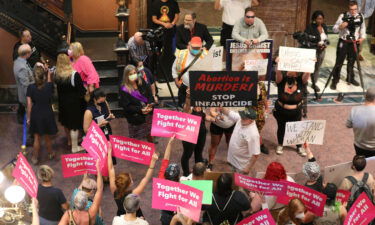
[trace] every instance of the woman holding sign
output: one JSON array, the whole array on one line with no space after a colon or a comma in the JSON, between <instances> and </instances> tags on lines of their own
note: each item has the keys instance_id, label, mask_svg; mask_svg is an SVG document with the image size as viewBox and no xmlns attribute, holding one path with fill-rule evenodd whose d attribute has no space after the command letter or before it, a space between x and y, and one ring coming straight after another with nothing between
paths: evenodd
<instances>
[{"instance_id":1,"label":"woman holding sign","mask_svg":"<svg viewBox=\"0 0 375 225\"><path fill-rule=\"evenodd\" d=\"M120 100L119 104L123 107L125 116L128 122L129 136L131 138L140 140L146 138L149 142L153 142L153 138L151 135L152 117L152 113L154 105L154 100L151 89L150 85L146 82L144 80L141 75L138 75L136 67L132 65L129 65L125 67L122 81L120 89Z\"/></svg>"},{"instance_id":2,"label":"woman holding sign","mask_svg":"<svg viewBox=\"0 0 375 225\"><path fill-rule=\"evenodd\" d=\"M276 152L279 155L283 154L283 143L285 131L286 123L294 121L301 121L302 117L302 110L304 92L305 88L304 87L307 83L309 77L309 73L300 73L288 71L282 71L276 70L276 81L278 89L278 98L275 102L275 105L273 113L274 116L277 121L278 127L277 132L278 144ZM297 149L298 153L302 156L306 156L306 151L300 146L302 145L297 145Z\"/></svg>"}]
</instances>

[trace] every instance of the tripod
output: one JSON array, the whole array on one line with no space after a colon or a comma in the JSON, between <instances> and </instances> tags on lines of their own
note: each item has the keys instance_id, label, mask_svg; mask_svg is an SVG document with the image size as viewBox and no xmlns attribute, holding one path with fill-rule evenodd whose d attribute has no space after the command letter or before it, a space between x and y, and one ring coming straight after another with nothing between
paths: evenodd
<instances>
[{"instance_id":1,"label":"tripod","mask_svg":"<svg viewBox=\"0 0 375 225\"><path fill-rule=\"evenodd\" d=\"M355 54L355 60L357 64L357 68L359 73L360 81L363 93L363 95L365 95L364 84L361 67L359 59L359 55L357 47L357 41L354 36L350 35L350 42L351 42L353 46L353 50ZM322 96L323 95L325 90L330 82L331 78L332 79L333 74L332 72L334 71L331 71L324 88L319 98L320 100ZM341 67L343 64L342 62L339 66ZM332 69L334 70L336 66L335 64L335 67ZM354 74L354 71L353 72ZM348 75L349 77L349 74Z\"/></svg>"}]
</instances>

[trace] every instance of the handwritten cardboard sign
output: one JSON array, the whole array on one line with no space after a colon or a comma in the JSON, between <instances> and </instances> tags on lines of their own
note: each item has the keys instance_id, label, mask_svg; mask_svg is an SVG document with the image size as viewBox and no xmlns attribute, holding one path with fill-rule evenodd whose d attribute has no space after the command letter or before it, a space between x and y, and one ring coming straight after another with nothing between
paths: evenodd
<instances>
[{"instance_id":1,"label":"handwritten cardboard sign","mask_svg":"<svg viewBox=\"0 0 375 225\"><path fill-rule=\"evenodd\" d=\"M35 174L32 168L22 153L19 153L15 168L13 170L12 175L20 184L26 191L31 197L35 198L37 197L38 187L38 182Z\"/></svg>"},{"instance_id":2,"label":"handwritten cardboard sign","mask_svg":"<svg viewBox=\"0 0 375 225\"><path fill-rule=\"evenodd\" d=\"M344 224L345 225L360 225L369 224L375 217L375 206L367 196L365 192L363 192L354 203L350 209L345 219Z\"/></svg>"},{"instance_id":3,"label":"handwritten cardboard sign","mask_svg":"<svg viewBox=\"0 0 375 225\"><path fill-rule=\"evenodd\" d=\"M257 100L257 91L258 77L257 72L253 71L189 71L191 104L194 106L203 107L217 107L221 106L226 107L239 107L252 106Z\"/></svg>"},{"instance_id":4,"label":"handwritten cardboard sign","mask_svg":"<svg viewBox=\"0 0 375 225\"><path fill-rule=\"evenodd\" d=\"M255 191L259 191L264 193L268 195L283 196L286 194L287 187L286 187L285 183L282 182L272 181L262 179L254 178L237 173L235 173L235 184L248 190Z\"/></svg>"},{"instance_id":5,"label":"handwritten cardboard sign","mask_svg":"<svg viewBox=\"0 0 375 225\"><path fill-rule=\"evenodd\" d=\"M163 179L153 178L152 199L152 208L157 209L173 211L177 211L177 207L180 206L192 212L195 215L189 215L189 217L193 217L195 221L199 220L202 202L203 197L203 193L202 191L184 184Z\"/></svg>"},{"instance_id":6,"label":"handwritten cardboard sign","mask_svg":"<svg viewBox=\"0 0 375 225\"><path fill-rule=\"evenodd\" d=\"M339 203L344 204L346 202L348 202L348 200L350 197L351 193L350 191L342 190L337 190L336 197L336 202L341 202Z\"/></svg>"},{"instance_id":7,"label":"handwritten cardboard sign","mask_svg":"<svg viewBox=\"0 0 375 225\"><path fill-rule=\"evenodd\" d=\"M97 174L96 165L96 161L90 154L86 153L80 153L78 154L71 154L61 155L62 173L64 178L82 175L86 173L95 174ZM107 161L101 171L102 175L104 176L108 176L108 166Z\"/></svg>"},{"instance_id":8,"label":"handwritten cardboard sign","mask_svg":"<svg viewBox=\"0 0 375 225\"><path fill-rule=\"evenodd\" d=\"M239 225L276 225L276 223L273 218L268 209L264 209L246 218L238 223L236 224Z\"/></svg>"},{"instance_id":9,"label":"handwritten cardboard sign","mask_svg":"<svg viewBox=\"0 0 375 225\"><path fill-rule=\"evenodd\" d=\"M326 120L307 120L306 121L290 122L286 123L284 139L283 146L287 146L307 143L312 144L317 144L322 145L323 143Z\"/></svg>"},{"instance_id":10,"label":"handwritten cardboard sign","mask_svg":"<svg viewBox=\"0 0 375 225\"><path fill-rule=\"evenodd\" d=\"M178 139L196 144L199 132L201 120L201 117L185 113L178 112L174 111L159 109L154 110L151 133L152 136L167 137L171 137L175 134L177 139Z\"/></svg>"},{"instance_id":11,"label":"handwritten cardboard sign","mask_svg":"<svg viewBox=\"0 0 375 225\"><path fill-rule=\"evenodd\" d=\"M307 187L294 183L286 181L281 181L286 184L287 188L286 196L280 196L277 198L277 202L283 204L288 204L291 199L296 198L300 199L304 204L308 210L312 212L316 215L319 216L323 216L324 206L326 202L326 195L323 194Z\"/></svg>"},{"instance_id":12,"label":"handwritten cardboard sign","mask_svg":"<svg viewBox=\"0 0 375 225\"><path fill-rule=\"evenodd\" d=\"M105 164L107 155L108 153L108 142L104 134L98 125L93 121L92 122L83 141L81 145L94 159L99 159L100 167L103 168Z\"/></svg>"},{"instance_id":13,"label":"handwritten cardboard sign","mask_svg":"<svg viewBox=\"0 0 375 225\"><path fill-rule=\"evenodd\" d=\"M146 165L149 165L151 161L153 153L154 153L155 149L155 145L152 143L142 141L126 137L110 135L110 140L112 147L112 155L118 158L124 159L130 161Z\"/></svg>"},{"instance_id":14,"label":"handwritten cardboard sign","mask_svg":"<svg viewBox=\"0 0 375 225\"><path fill-rule=\"evenodd\" d=\"M286 71L303 72L313 73L315 69L316 57L316 49L296 48L280 46L279 49L279 55L278 70L282 71Z\"/></svg>"}]
</instances>

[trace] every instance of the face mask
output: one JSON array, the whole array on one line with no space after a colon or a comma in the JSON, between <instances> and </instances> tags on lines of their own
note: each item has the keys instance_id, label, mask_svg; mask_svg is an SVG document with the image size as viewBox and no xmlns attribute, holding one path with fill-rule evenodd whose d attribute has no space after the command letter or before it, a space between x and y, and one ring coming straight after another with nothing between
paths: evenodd
<instances>
[{"instance_id":1,"label":"face mask","mask_svg":"<svg viewBox=\"0 0 375 225\"><path fill-rule=\"evenodd\" d=\"M191 48L190 53L195 56L198 54L199 54L200 50L192 49Z\"/></svg>"},{"instance_id":2,"label":"face mask","mask_svg":"<svg viewBox=\"0 0 375 225\"><path fill-rule=\"evenodd\" d=\"M300 213L296 215L295 214L295 218L300 219L300 220L304 219L305 216L303 212L301 213Z\"/></svg>"},{"instance_id":3,"label":"face mask","mask_svg":"<svg viewBox=\"0 0 375 225\"><path fill-rule=\"evenodd\" d=\"M72 50L69 49L68 52L67 52L69 57L72 57L72 53L73 55Z\"/></svg>"},{"instance_id":4,"label":"face mask","mask_svg":"<svg viewBox=\"0 0 375 225\"><path fill-rule=\"evenodd\" d=\"M138 76L138 74L131 74L133 75L129 75L129 80L131 81L133 81L137 80Z\"/></svg>"},{"instance_id":5,"label":"face mask","mask_svg":"<svg viewBox=\"0 0 375 225\"><path fill-rule=\"evenodd\" d=\"M295 78L293 77L287 77L287 81L288 85L293 85L295 82Z\"/></svg>"}]
</instances>

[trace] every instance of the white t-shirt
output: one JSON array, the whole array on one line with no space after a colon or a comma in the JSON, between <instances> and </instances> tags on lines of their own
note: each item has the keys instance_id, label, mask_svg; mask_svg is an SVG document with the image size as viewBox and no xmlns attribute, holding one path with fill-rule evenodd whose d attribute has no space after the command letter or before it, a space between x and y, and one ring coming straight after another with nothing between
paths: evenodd
<instances>
[{"instance_id":1,"label":"white t-shirt","mask_svg":"<svg viewBox=\"0 0 375 225\"><path fill-rule=\"evenodd\" d=\"M247 126L241 126L241 119L239 113L230 111L228 117L236 122L236 124L231 137L229 144L228 151L227 160L231 165L240 170L245 169L249 162L251 157L254 155L260 155L260 137L255 121L251 124Z\"/></svg>"},{"instance_id":2,"label":"white t-shirt","mask_svg":"<svg viewBox=\"0 0 375 225\"><path fill-rule=\"evenodd\" d=\"M148 225L150 224L146 221L142 219L137 217L136 220L132 221L125 221L124 216L125 215L120 215L122 216L118 216L114 217L112 224L113 225Z\"/></svg>"},{"instance_id":3,"label":"white t-shirt","mask_svg":"<svg viewBox=\"0 0 375 225\"><path fill-rule=\"evenodd\" d=\"M245 8L250 7L251 7L251 1L253 0L220 0L220 4L223 8L222 21L223 22L229 25L234 25L236 21L243 17L244 17Z\"/></svg>"}]
</instances>

